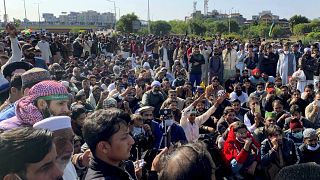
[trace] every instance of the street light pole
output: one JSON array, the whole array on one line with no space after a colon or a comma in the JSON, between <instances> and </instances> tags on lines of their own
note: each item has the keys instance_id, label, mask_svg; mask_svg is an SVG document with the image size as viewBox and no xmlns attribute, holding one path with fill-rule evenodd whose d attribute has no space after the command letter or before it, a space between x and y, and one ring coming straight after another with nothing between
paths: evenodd
<instances>
[{"instance_id":1,"label":"street light pole","mask_svg":"<svg viewBox=\"0 0 320 180\"><path fill-rule=\"evenodd\" d=\"M116 10L116 6L115 1L109 0L106 1L113 2L114 6L114 13L115 11L114 15L115 19L114 18L115 23L114 21L114 28L116 32L116 14L117 16Z\"/></svg>"},{"instance_id":2,"label":"street light pole","mask_svg":"<svg viewBox=\"0 0 320 180\"><path fill-rule=\"evenodd\" d=\"M24 6L25 20L27 19L26 5L26 4L25 0L23 0L24 2Z\"/></svg>"},{"instance_id":3,"label":"street light pole","mask_svg":"<svg viewBox=\"0 0 320 180\"><path fill-rule=\"evenodd\" d=\"M37 4L38 11L38 15L39 27L40 32L41 30L41 23L40 20L41 22L40 11L40 6L39 8L40 4L41 3L35 3L33 4Z\"/></svg>"},{"instance_id":4,"label":"street light pole","mask_svg":"<svg viewBox=\"0 0 320 180\"><path fill-rule=\"evenodd\" d=\"M4 23L6 24L8 20L7 17L6 5L6 1L4 0L4 12L5 10L4 19Z\"/></svg>"},{"instance_id":5,"label":"street light pole","mask_svg":"<svg viewBox=\"0 0 320 180\"><path fill-rule=\"evenodd\" d=\"M231 20L232 12L233 8L232 7L229 11L229 20L228 24L229 28L229 35L231 32Z\"/></svg>"},{"instance_id":6,"label":"street light pole","mask_svg":"<svg viewBox=\"0 0 320 180\"><path fill-rule=\"evenodd\" d=\"M121 17L120 8L119 7L115 7L118 9L118 19L122 18Z\"/></svg>"},{"instance_id":7,"label":"street light pole","mask_svg":"<svg viewBox=\"0 0 320 180\"><path fill-rule=\"evenodd\" d=\"M150 4L149 0L148 1L148 29L150 35L151 33L150 20Z\"/></svg>"}]
</instances>

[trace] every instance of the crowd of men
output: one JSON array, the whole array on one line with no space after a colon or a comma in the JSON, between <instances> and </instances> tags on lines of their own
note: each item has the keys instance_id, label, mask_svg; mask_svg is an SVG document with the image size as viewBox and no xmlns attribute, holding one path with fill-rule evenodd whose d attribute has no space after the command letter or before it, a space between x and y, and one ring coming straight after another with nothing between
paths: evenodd
<instances>
[{"instance_id":1,"label":"crowd of men","mask_svg":"<svg viewBox=\"0 0 320 180\"><path fill-rule=\"evenodd\" d=\"M51 179L56 180L129 179L165 179L231 179L316 179L320 177L319 165L320 161L320 84L319 80L320 62L319 43L305 44L301 42L271 42L264 39L253 39L245 42L239 39L225 39L218 35L209 40L179 36L149 36L105 34L90 32L77 34L69 33L40 33L20 34L13 25L7 24L5 33L0 35L0 133L0 179L34 180Z\"/></svg>"}]
</instances>

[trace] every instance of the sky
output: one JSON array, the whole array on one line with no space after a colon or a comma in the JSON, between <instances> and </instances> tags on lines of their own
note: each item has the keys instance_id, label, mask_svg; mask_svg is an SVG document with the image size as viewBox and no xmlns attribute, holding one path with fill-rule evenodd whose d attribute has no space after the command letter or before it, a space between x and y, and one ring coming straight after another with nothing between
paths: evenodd
<instances>
[{"instance_id":1,"label":"sky","mask_svg":"<svg viewBox=\"0 0 320 180\"><path fill-rule=\"evenodd\" d=\"M263 10L270 10L274 15L278 15L282 18L287 18L287 19L296 14L300 14L312 19L320 17L319 9L320 7L320 0L308 0L304 1L296 0L209 0L209 12L215 9L222 13L237 12L241 13L246 19L251 19L252 15L256 15ZM38 7L37 3L39 3L40 14L45 13L54 13L57 17L62 12L79 11L94 10L98 12L114 12L114 3L106 0L25 0L26 4L27 17L29 20L38 21ZM183 20L185 16L189 16L193 11L193 0L150 0L150 16L151 20L171 20L178 19ZM119 10L121 15L134 12L140 19L147 20L147 9L148 0L115 0L117 8L117 18L118 20ZM24 19L24 0L6 0L7 13L11 21L14 18ZM3 20L4 8L3 1L5 0L0 0L0 16L2 22ZM197 10L203 11L204 4L203 0L197 0Z\"/></svg>"}]
</instances>

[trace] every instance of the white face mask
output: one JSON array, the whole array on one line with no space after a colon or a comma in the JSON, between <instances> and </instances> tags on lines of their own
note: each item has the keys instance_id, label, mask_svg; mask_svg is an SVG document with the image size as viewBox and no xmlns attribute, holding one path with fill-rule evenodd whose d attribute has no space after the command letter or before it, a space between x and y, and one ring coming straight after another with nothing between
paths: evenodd
<instances>
[{"instance_id":1,"label":"white face mask","mask_svg":"<svg viewBox=\"0 0 320 180\"><path fill-rule=\"evenodd\" d=\"M174 121L173 119L167 119L169 120L165 120L165 124L166 126L170 126L173 125Z\"/></svg>"},{"instance_id":2,"label":"white face mask","mask_svg":"<svg viewBox=\"0 0 320 180\"><path fill-rule=\"evenodd\" d=\"M311 151L316 151L320 146L318 143L317 146L313 147L309 145L307 145L307 149Z\"/></svg>"},{"instance_id":3,"label":"white face mask","mask_svg":"<svg viewBox=\"0 0 320 180\"><path fill-rule=\"evenodd\" d=\"M139 127L133 127L132 133L135 137L135 135L140 135L138 134L144 133L144 132L143 128Z\"/></svg>"}]
</instances>

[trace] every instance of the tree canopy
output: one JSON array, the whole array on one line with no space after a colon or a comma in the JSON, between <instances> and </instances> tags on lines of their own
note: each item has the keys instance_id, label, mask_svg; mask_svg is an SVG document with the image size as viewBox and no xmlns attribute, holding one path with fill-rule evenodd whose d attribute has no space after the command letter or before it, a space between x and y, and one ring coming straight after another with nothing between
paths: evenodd
<instances>
[{"instance_id":1,"label":"tree canopy","mask_svg":"<svg viewBox=\"0 0 320 180\"><path fill-rule=\"evenodd\" d=\"M130 13L132 14L129 14L122 16L121 17L117 23L117 30L123 33L130 33L134 32L133 27L133 22L138 20L138 15L137 17L134 13Z\"/></svg>"}]
</instances>

